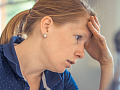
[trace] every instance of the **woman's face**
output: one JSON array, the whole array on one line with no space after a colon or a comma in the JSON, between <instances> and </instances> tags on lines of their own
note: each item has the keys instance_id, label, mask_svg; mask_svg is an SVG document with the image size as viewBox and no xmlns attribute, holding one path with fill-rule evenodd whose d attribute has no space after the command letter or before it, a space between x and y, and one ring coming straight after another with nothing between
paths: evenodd
<instances>
[{"instance_id":1,"label":"woman's face","mask_svg":"<svg viewBox=\"0 0 120 90\"><path fill-rule=\"evenodd\" d=\"M81 17L83 18L79 18L76 22L70 22L65 24L61 26L55 26L54 24L49 27L47 37L46 39L45 37L42 43L43 44L42 48L43 47L42 49L46 58L47 62L46 65L48 70L55 72L61 73L64 72L65 68L69 68L70 66L76 62L76 59L81 59L85 56L84 47L85 43L89 40L91 36L91 32L89 30L87 26L88 20L89 19L85 17Z\"/></svg>"}]
</instances>

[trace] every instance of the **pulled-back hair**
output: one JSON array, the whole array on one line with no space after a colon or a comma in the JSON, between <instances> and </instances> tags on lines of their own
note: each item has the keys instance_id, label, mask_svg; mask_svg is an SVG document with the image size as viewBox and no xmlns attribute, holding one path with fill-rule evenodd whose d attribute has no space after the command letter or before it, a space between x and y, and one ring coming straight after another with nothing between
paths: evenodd
<instances>
[{"instance_id":1,"label":"pulled-back hair","mask_svg":"<svg viewBox=\"0 0 120 90\"><path fill-rule=\"evenodd\" d=\"M24 11L18 14L11 19L3 31L0 39L0 44L5 44L9 42L11 37L15 35L17 36L21 36L21 37L25 38L24 35L30 36L33 33L34 27L37 21L41 20L42 18L46 16L50 16L53 20L54 23L57 24L61 25L68 22L73 21L76 19L80 17L87 16L87 15L94 16L95 14L92 10L84 1L78 0L38 0L34 6L29 10Z\"/></svg>"}]
</instances>

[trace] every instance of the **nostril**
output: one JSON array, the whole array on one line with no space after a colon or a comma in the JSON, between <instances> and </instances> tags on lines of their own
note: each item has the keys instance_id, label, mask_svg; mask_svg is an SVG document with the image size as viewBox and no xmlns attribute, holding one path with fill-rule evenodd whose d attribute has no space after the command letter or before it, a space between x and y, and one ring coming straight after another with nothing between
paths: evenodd
<instances>
[{"instance_id":1,"label":"nostril","mask_svg":"<svg viewBox=\"0 0 120 90\"><path fill-rule=\"evenodd\" d=\"M82 52L77 51L74 53L76 57L81 59L84 58L85 54L86 53Z\"/></svg>"},{"instance_id":2,"label":"nostril","mask_svg":"<svg viewBox=\"0 0 120 90\"><path fill-rule=\"evenodd\" d=\"M81 55L76 55L77 57L81 59L84 58L84 54L79 54Z\"/></svg>"},{"instance_id":3,"label":"nostril","mask_svg":"<svg viewBox=\"0 0 120 90\"><path fill-rule=\"evenodd\" d=\"M76 55L79 57L80 59L80 55Z\"/></svg>"}]
</instances>

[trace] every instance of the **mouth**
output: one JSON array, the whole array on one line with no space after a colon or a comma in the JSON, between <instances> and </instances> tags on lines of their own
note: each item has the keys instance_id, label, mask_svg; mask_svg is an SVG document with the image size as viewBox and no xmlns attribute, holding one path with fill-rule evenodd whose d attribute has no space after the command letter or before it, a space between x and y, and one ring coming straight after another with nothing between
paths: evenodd
<instances>
[{"instance_id":1,"label":"mouth","mask_svg":"<svg viewBox=\"0 0 120 90\"><path fill-rule=\"evenodd\" d=\"M75 61L67 60L71 65L76 63L75 62Z\"/></svg>"}]
</instances>

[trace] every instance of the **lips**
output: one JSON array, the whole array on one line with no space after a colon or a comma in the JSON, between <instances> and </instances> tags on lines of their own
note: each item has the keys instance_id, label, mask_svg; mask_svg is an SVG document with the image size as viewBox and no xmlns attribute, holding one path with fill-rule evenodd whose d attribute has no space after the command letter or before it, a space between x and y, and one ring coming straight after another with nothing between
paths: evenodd
<instances>
[{"instance_id":1,"label":"lips","mask_svg":"<svg viewBox=\"0 0 120 90\"><path fill-rule=\"evenodd\" d=\"M67 60L70 64L75 64L75 61Z\"/></svg>"}]
</instances>

